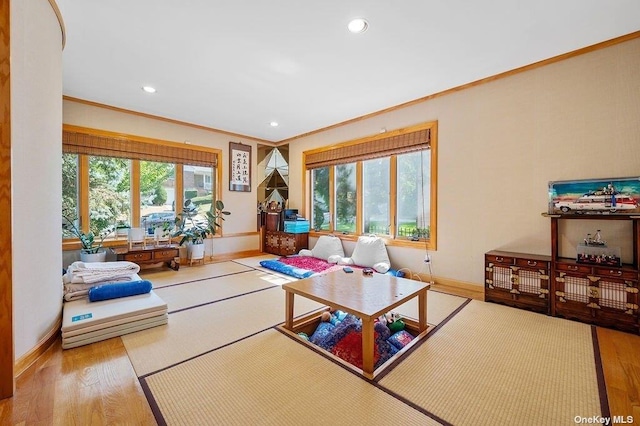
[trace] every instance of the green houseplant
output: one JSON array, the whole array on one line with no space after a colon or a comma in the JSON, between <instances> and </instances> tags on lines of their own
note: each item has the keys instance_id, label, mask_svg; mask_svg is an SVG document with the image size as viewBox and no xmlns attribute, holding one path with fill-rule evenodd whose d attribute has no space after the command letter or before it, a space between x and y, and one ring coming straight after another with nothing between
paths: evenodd
<instances>
[{"instance_id":1,"label":"green houseplant","mask_svg":"<svg viewBox=\"0 0 640 426\"><path fill-rule=\"evenodd\" d=\"M62 213L63 222L62 227L64 232L74 237L78 238L81 244L81 259L84 261L105 261L106 251L102 250L104 239L114 231L110 229L106 229L99 232L97 234L92 231L86 233L80 230L72 216ZM101 255L99 256L90 256L92 255Z\"/></svg>"},{"instance_id":2,"label":"green houseplant","mask_svg":"<svg viewBox=\"0 0 640 426\"><path fill-rule=\"evenodd\" d=\"M176 230L172 237L176 238L180 237L179 245L187 245L191 251L189 255L190 259L201 259L204 255L204 240L210 235L215 235L220 225L219 220L225 220L224 216L232 214L225 210L224 203L220 200L216 200L212 205L211 210L206 211L203 220L195 219L199 212L197 208L191 201L191 199L187 199L184 204L183 210L177 216L175 220ZM193 251L195 246L202 246L194 249L199 253L194 256Z\"/></svg>"}]
</instances>

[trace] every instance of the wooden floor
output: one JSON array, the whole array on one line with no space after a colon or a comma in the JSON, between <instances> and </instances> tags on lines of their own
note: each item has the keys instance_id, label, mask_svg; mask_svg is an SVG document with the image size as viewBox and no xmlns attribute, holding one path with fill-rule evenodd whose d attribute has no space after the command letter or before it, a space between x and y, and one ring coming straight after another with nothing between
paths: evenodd
<instances>
[{"instance_id":1,"label":"wooden floor","mask_svg":"<svg viewBox=\"0 0 640 426\"><path fill-rule=\"evenodd\" d=\"M63 352L60 339L24 373L16 380L16 391L13 397L0 401L0 425L104 425L109 424L152 425L156 423L120 338L116 338ZM616 416L633 416L636 424L640 424L640 336L602 328L597 328L611 415Z\"/></svg>"}]
</instances>

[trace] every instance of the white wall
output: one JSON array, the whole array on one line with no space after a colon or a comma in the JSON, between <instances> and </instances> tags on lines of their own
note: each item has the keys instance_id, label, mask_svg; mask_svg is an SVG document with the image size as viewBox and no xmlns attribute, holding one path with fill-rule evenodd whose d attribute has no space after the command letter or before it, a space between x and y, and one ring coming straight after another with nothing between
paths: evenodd
<instances>
[{"instance_id":1,"label":"white wall","mask_svg":"<svg viewBox=\"0 0 640 426\"><path fill-rule=\"evenodd\" d=\"M62 76L62 32L55 13L47 0L11 1L11 71L12 197L14 341L15 359L18 359L36 346L56 324L60 317L62 308L61 257L61 164Z\"/></svg>"},{"instance_id":2,"label":"white wall","mask_svg":"<svg viewBox=\"0 0 640 426\"><path fill-rule=\"evenodd\" d=\"M550 222L540 214L547 210L547 183L554 180L640 176L640 38L631 41L432 99L421 103L299 139L290 143L290 182L302 182L302 151L377 134L382 127L391 130L433 120L438 120L438 250L432 254L433 273L439 277L483 286L483 254L489 250L498 249L537 254L550 254ZM426 272L423 251L389 246L390 259L395 267L407 267L416 272ZM302 186L290 186L290 206L300 207L304 204ZM345 251L352 252L353 244L345 243ZM585 236L580 229L575 235ZM614 229L612 237L620 236Z\"/></svg>"},{"instance_id":3,"label":"white wall","mask_svg":"<svg viewBox=\"0 0 640 426\"><path fill-rule=\"evenodd\" d=\"M66 100L63 103L63 122L67 124L169 141L215 148L222 150L222 158L218 159L223 170L221 199L225 202L225 210L230 211L232 215L225 217L223 228L223 238L215 240L213 251L217 254L253 250L259 250L259 239L257 234L248 236L244 235L232 236L235 234L257 232L257 203L256 142L251 140L164 121ZM252 146L252 171L251 192L241 192L229 191L229 141Z\"/></svg>"}]
</instances>

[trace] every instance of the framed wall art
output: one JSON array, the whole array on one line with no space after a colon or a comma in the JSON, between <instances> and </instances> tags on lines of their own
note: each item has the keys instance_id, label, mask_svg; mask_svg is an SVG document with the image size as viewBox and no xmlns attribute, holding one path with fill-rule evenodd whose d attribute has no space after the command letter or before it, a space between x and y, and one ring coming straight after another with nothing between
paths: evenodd
<instances>
[{"instance_id":1,"label":"framed wall art","mask_svg":"<svg viewBox=\"0 0 640 426\"><path fill-rule=\"evenodd\" d=\"M566 215L580 214L599 215L640 215L640 177L630 177L628 178L592 179L548 182L549 204L548 213Z\"/></svg>"},{"instance_id":2,"label":"framed wall art","mask_svg":"<svg viewBox=\"0 0 640 426\"><path fill-rule=\"evenodd\" d=\"M251 190L251 146L239 143L229 142L229 191L250 192Z\"/></svg>"}]
</instances>

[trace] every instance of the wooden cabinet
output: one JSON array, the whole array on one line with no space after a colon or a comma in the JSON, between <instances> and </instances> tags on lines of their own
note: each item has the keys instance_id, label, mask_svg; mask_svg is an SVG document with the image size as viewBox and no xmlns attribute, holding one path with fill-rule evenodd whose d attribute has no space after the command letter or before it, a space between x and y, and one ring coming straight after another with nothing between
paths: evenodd
<instances>
[{"instance_id":1,"label":"wooden cabinet","mask_svg":"<svg viewBox=\"0 0 640 426\"><path fill-rule=\"evenodd\" d=\"M114 250L117 256L117 261L129 261L137 264L141 266L159 265L160 266L165 265L174 268L176 268L171 266L171 262L177 257L179 257L179 250L178 246L170 245L171 246L145 248L130 250L125 249L127 248Z\"/></svg>"},{"instance_id":2,"label":"wooden cabinet","mask_svg":"<svg viewBox=\"0 0 640 426\"><path fill-rule=\"evenodd\" d=\"M264 250L265 252L283 256L297 254L302 249L308 248L308 233L288 233L277 231L266 230L264 236Z\"/></svg>"},{"instance_id":3,"label":"wooden cabinet","mask_svg":"<svg viewBox=\"0 0 640 426\"><path fill-rule=\"evenodd\" d=\"M549 296L549 277L551 265L551 257L547 256L501 251L490 251L485 254L485 301L489 301L548 314L550 309Z\"/></svg>"},{"instance_id":4,"label":"wooden cabinet","mask_svg":"<svg viewBox=\"0 0 640 426\"><path fill-rule=\"evenodd\" d=\"M552 276L552 285L551 314L562 317L606 327L615 328L636 333L640 333L639 302L640 260L638 216L606 215L577 215L568 217L562 216L551 216L552 258L553 269ZM620 267L584 264L560 255L558 246L559 242L559 221L574 219L627 220L632 220L632 243L633 251L631 264L624 264Z\"/></svg>"}]
</instances>

